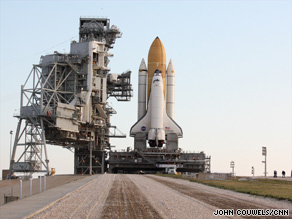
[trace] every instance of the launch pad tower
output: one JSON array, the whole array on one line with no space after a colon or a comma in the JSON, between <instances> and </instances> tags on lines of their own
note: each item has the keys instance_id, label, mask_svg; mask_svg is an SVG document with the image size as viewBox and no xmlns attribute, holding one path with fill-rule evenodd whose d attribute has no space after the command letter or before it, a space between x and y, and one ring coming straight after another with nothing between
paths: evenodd
<instances>
[{"instance_id":1,"label":"launch pad tower","mask_svg":"<svg viewBox=\"0 0 292 219\"><path fill-rule=\"evenodd\" d=\"M108 66L109 62L109 57L114 56L108 52L113 46L117 38L122 36L120 30L114 25L110 27L110 20L105 18L80 18L79 37L79 42L72 41L69 54L56 52L50 55L42 56L39 64L34 65L26 81L21 87L21 96L20 111L15 117L19 118L10 164L10 174L17 172L25 172L29 173L42 172L49 174L50 170L47 149L47 144L62 146L74 152L74 174L84 174L103 173L106 167L105 161L110 145L109 138L119 138L126 137L116 127L111 125L109 117L117 112L107 104L108 97L114 97L119 101L129 101L132 95L131 70L120 74L110 74Z\"/></svg>"}]
</instances>

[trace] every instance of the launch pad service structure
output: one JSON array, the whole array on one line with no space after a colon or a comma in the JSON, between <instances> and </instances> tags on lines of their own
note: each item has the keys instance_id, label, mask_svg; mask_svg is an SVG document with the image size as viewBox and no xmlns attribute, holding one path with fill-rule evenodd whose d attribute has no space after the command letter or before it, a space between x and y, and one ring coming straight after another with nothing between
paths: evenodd
<instances>
[{"instance_id":1,"label":"launch pad service structure","mask_svg":"<svg viewBox=\"0 0 292 219\"><path fill-rule=\"evenodd\" d=\"M122 152L112 151L109 138L123 138L127 136L110 123L110 117L117 112L107 103L108 97L114 97L119 101L129 101L132 96L131 71L126 71L120 74L111 73L108 67L109 59L113 55L109 53L117 39L122 35L119 29L114 25L110 27L110 20L106 18L80 18L79 35L79 42L71 41L70 53L60 53L55 50L54 54L42 56L39 64L34 65L27 79L21 89L20 111L13 116L19 119L16 131L10 163L9 176L12 177L16 173L32 174L38 172L50 173L47 144L61 146L70 150L74 153L74 174L92 174L108 172L133 172L146 171L153 172L162 171L171 166L175 166L178 171L193 172L208 172L210 168L210 157L206 157L204 153L184 153L178 146L178 138L182 137L182 130L174 120L174 83L175 71L171 60L166 70L166 55L164 47L159 38L155 39L150 49L148 59L148 67L143 59L139 69L138 112L138 122L131 127L130 136L134 137L134 150L128 149Z\"/></svg>"},{"instance_id":2,"label":"launch pad service structure","mask_svg":"<svg viewBox=\"0 0 292 219\"><path fill-rule=\"evenodd\" d=\"M183 134L182 128L174 121L174 110L175 100L174 96L175 90L175 70L171 59L166 69L166 54L165 49L160 39L157 36L150 48L148 56L148 63L147 67L143 58L139 68L138 103L138 121L132 127L130 131L130 136L134 138L134 151L116 152L111 151L109 158L109 172L136 172L140 171L151 172L156 172L163 171L167 168L175 168L181 172L210 172L210 157L205 156L204 152L196 153L184 153L178 146L178 138L182 138Z\"/></svg>"},{"instance_id":3,"label":"launch pad service structure","mask_svg":"<svg viewBox=\"0 0 292 219\"><path fill-rule=\"evenodd\" d=\"M26 173L43 172L50 173L49 162L47 151L47 144L62 146L74 152L74 174L85 174L102 173L106 171L106 159L111 146L108 138L121 138L126 136L110 123L110 115L117 113L107 102L108 97L114 97L119 101L129 101L132 95L131 78L131 71L126 71L121 74L109 74L109 58L113 56L109 52L116 40L122 35L119 29L114 25L110 27L110 20L105 18L80 18L79 37L79 42L72 41L69 54L56 52L54 54L42 56L39 64L34 65L27 79L21 89L21 98L20 111L15 117L19 118L10 165L10 175L19 172Z\"/></svg>"}]
</instances>

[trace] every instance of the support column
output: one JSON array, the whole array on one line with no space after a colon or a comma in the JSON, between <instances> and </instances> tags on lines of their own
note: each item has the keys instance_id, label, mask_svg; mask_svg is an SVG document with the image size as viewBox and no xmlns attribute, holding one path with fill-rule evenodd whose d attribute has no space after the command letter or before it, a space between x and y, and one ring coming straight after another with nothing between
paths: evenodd
<instances>
[{"instance_id":1,"label":"support column","mask_svg":"<svg viewBox=\"0 0 292 219\"><path fill-rule=\"evenodd\" d=\"M39 184L40 194L42 190L42 184L41 177L40 175L39 182Z\"/></svg>"},{"instance_id":2,"label":"support column","mask_svg":"<svg viewBox=\"0 0 292 219\"><path fill-rule=\"evenodd\" d=\"M29 194L31 197L32 193L32 178L30 178L29 181Z\"/></svg>"},{"instance_id":3,"label":"support column","mask_svg":"<svg viewBox=\"0 0 292 219\"><path fill-rule=\"evenodd\" d=\"M40 121L41 119L41 133L42 131L41 136L43 145L45 153L45 159L47 171L47 175L49 176L50 174L49 165L49 161L47 151L46 145L45 132L43 123L43 119L41 117Z\"/></svg>"},{"instance_id":4,"label":"support column","mask_svg":"<svg viewBox=\"0 0 292 219\"><path fill-rule=\"evenodd\" d=\"M20 192L19 199L22 199L22 180L20 180Z\"/></svg>"},{"instance_id":5,"label":"support column","mask_svg":"<svg viewBox=\"0 0 292 219\"><path fill-rule=\"evenodd\" d=\"M90 155L89 160L90 158L90 163L89 174L92 175L92 142L88 143L90 144Z\"/></svg>"},{"instance_id":6,"label":"support column","mask_svg":"<svg viewBox=\"0 0 292 219\"><path fill-rule=\"evenodd\" d=\"M15 161L16 149L18 142L18 141L21 136L19 136L20 132L21 124L22 123L22 119L19 119L19 120L15 136L15 140L14 141L12 153L10 163L10 173L9 173L11 176L13 169L13 165Z\"/></svg>"},{"instance_id":7,"label":"support column","mask_svg":"<svg viewBox=\"0 0 292 219\"><path fill-rule=\"evenodd\" d=\"M104 151L102 151L102 162L101 173L104 174Z\"/></svg>"}]
</instances>

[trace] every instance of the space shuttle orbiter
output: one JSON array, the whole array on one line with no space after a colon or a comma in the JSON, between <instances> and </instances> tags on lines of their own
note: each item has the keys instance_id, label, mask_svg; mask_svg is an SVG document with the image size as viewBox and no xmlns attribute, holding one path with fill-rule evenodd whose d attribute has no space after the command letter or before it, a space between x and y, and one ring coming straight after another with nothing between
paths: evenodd
<instances>
[{"instance_id":1,"label":"space shuttle orbiter","mask_svg":"<svg viewBox=\"0 0 292 219\"><path fill-rule=\"evenodd\" d=\"M157 36L150 48L148 56L148 70L143 58L139 70L138 106L138 120L132 127L129 135L135 138L135 149L146 149L146 141L148 141L150 147L161 147L166 143L166 149L174 150L178 149L178 138L181 138L183 133L181 128L174 120L174 84L175 72L171 59L166 70L166 55L164 47L162 43Z\"/></svg>"}]
</instances>

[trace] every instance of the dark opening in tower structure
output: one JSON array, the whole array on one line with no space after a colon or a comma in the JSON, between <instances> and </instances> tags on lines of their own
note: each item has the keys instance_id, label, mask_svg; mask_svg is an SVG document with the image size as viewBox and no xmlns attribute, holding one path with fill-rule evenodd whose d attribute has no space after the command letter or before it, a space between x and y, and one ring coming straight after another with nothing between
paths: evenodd
<instances>
[{"instance_id":1,"label":"dark opening in tower structure","mask_svg":"<svg viewBox=\"0 0 292 219\"><path fill-rule=\"evenodd\" d=\"M40 172L50 173L47 144L62 146L73 151L75 155L74 164L74 174L81 174L104 173L106 166L105 158L110 147L109 137L122 138L126 136L115 127L110 124L110 116L117 112L107 104L108 97L114 97L119 101L129 101L132 96L131 71L126 71L120 74L109 73L109 57L113 56L109 52L116 40L122 36L120 30L114 25L110 27L110 20L105 18L80 18L79 37L79 42L72 41L69 54L56 52L50 55L42 56L39 64L34 65L25 83L21 87L21 101L19 113L15 117L19 118L10 164L10 174L17 172L25 172L29 173Z\"/></svg>"}]
</instances>

